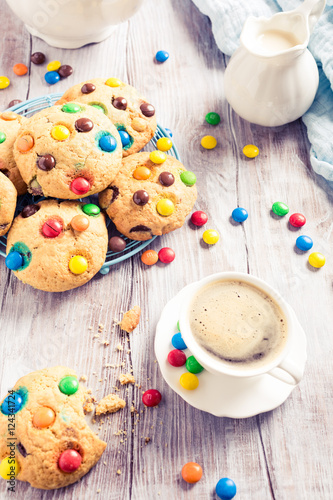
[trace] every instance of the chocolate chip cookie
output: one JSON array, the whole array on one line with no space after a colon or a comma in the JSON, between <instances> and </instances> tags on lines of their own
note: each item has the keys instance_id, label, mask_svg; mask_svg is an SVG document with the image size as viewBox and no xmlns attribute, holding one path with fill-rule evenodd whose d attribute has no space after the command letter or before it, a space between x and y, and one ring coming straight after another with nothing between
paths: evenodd
<instances>
[{"instance_id":1,"label":"chocolate chip cookie","mask_svg":"<svg viewBox=\"0 0 333 500\"><path fill-rule=\"evenodd\" d=\"M4 112L0 114L0 171L4 173L11 181L14 185L19 196L27 192L27 185L23 180L14 158L13 151L13 146L18 134L20 128L28 119L13 112Z\"/></svg>"},{"instance_id":2,"label":"chocolate chip cookie","mask_svg":"<svg viewBox=\"0 0 333 500\"><path fill-rule=\"evenodd\" d=\"M11 225L14 216L16 205L17 193L15 188L11 181L2 173L0 171L0 236L1 236L7 233Z\"/></svg>"}]
</instances>

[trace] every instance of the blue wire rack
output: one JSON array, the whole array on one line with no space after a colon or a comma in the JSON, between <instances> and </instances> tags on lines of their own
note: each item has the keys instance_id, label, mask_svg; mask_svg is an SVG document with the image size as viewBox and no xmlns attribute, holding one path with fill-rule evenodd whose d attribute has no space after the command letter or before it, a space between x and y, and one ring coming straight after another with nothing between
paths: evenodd
<instances>
[{"instance_id":1,"label":"blue wire rack","mask_svg":"<svg viewBox=\"0 0 333 500\"><path fill-rule=\"evenodd\" d=\"M107 251L106 259L100 271L101 274L106 274L110 271L110 267L123 261L129 258L142 250L154 240L156 236L144 242L132 240L122 235L126 242L126 246L124 250L116 253L111 251ZM29 117L47 107L53 106L62 95L61 93L54 93L20 103L8 109L7 111L12 111L24 116ZM42 197L34 197L28 193L19 197L17 202L16 215L21 212L24 206L41 201ZM156 143L159 138L164 137L170 137L163 127L157 124L157 128L154 136L145 149L149 151L156 149ZM0 255L6 258L6 251L7 239L5 235L0 238ZM172 156L179 160L181 160L177 149L175 145L167 152ZM120 234L115 229L114 225L108 218L108 228L110 233ZM89 200L95 202L95 200Z\"/></svg>"}]
</instances>

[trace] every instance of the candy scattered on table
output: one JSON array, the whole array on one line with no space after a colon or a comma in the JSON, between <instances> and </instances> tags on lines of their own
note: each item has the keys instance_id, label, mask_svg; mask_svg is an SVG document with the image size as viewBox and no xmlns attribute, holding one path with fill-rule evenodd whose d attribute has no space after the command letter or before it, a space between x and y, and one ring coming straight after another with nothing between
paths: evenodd
<instances>
[{"instance_id":1,"label":"candy scattered on table","mask_svg":"<svg viewBox=\"0 0 333 500\"><path fill-rule=\"evenodd\" d=\"M61 78L66 78L70 76L73 72L73 68L69 65L62 65L58 70L58 72Z\"/></svg>"},{"instance_id":2,"label":"candy scattered on table","mask_svg":"<svg viewBox=\"0 0 333 500\"><path fill-rule=\"evenodd\" d=\"M90 189L90 184L88 180L84 178L80 177L78 177L74 179L70 185L70 189L74 194L79 195L83 195L87 193Z\"/></svg>"},{"instance_id":3,"label":"candy scattered on table","mask_svg":"<svg viewBox=\"0 0 333 500\"><path fill-rule=\"evenodd\" d=\"M43 224L42 229L42 235L48 238L54 238L58 236L62 233L63 227L62 223L59 221L55 219L49 219Z\"/></svg>"},{"instance_id":4,"label":"candy scattered on table","mask_svg":"<svg viewBox=\"0 0 333 500\"><path fill-rule=\"evenodd\" d=\"M34 144L34 140L32 136L28 135L25 135L17 139L16 147L21 153L25 153L29 151L33 148Z\"/></svg>"},{"instance_id":5,"label":"candy scattered on table","mask_svg":"<svg viewBox=\"0 0 333 500\"><path fill-rule=\"evenodd\" d=\"M187 186L193 186L196 182L196 176L193 172L189 171L185 171L180 174L180 178L183 183Z\"/></svg>"},{"instance_id":6,"label":"candy scattered on table","mask_svg":"<svg viewBox=\"0 0 333 500\"><path fill-rule=\"evenodd\" d=\"M75 215L71 221L71 226L73 230L80 232L87 230L90 224L88 217L87 217L84 215Z\"/></svg>"},{"instance_id":7,"label":"candy scattered on table","mask_svg":"<svg viewBox=\"0 0 333 500\"><path fill-rule=\"evenodd\" d=\"M38 408L34 414L32 420L33 425L38 428L46 428L52 425L54 422L56 418L55 412L50 408L46 406L41 406L43 407Z\"/></svg>"},{"instance_id":8,"label":"candy scattered on table","mask_svg":"<svg viewBox=\"0 0 333 500\"><path fill-rule=\"evenodd\" d=\"M82 457L81 456L77 451L73 449L68 449L70 450L65 450L60 456L58 462L59 467L62 471L67 473L71 473L77 470L80 466L82 461Z\"/></svg>"},{"instance_id":9,"label":"candy scattered on table","mask_svg":"<svg viewBox=\"0 0 333 500\"><path fill-rule=\"evenodd\" d=\"M1 90L6 88L10 85L10 81L8 77L4 76L0 76L0 88Z\"/></svg>"},{"instance_id":10,"label":"candy scattered on table","mask_svg":"<svg viewBox=\"0 0 333 500\"><path fill-rule=\"evenodd\" d=\"M206 213L202 211L195 211L191 216L191 222L195 225L200 227L207 223L208 219L208 217Z\"/></svg>"},{"instance_id":11,"label":"candy scattered on table","mask_svg":"<svg viewBox=\"0 0 333 500\"><path fill-rule=\"evenodd\" d=\"M156 264L156 263L158 260L158 254L156 251L152 250L146 250L141 256L141 261L145 264L150 266Z\"/></svg>"},{"instance_id":12,"label":"candy scattered on table","mask_svg":"<svg viewBox=\"0 0 333 500\"><path fill-rule=\"evenodd\" d=\"M201 140L201 144L203 148L208 149L213 149L216 147L217 143L217 141L215 137L207 135L208 136L204 136Z\"/></svg>"},{"instance_id":13,"label":"candy scattered on table","mask_svg":"<svg viewBox=\"0 0 333 500\"><path fill-rule=\"evenodd\" d=\"M156 206L157 212L161 215L166 217L171 215L174 212L175 208L174 204L170 199L166 198L162 198L157 202Z\"/></svg>"},{"instance_id":14,"label":"candy scattered on table","mask_svg":"<svg viewBox=\"0 0 333 500\"><path fill-rule=\"evenodd\" d=\"M165 62L169 57L169 53L167 51L163 50L159 50L156 54L155 56L156 60L157 61L161 63Z\"/></svg>"},{"instance_id":15,"label":"candy scattered on table","mask_svg":"<svg viewBox=\"0 0 333 500\"><path fill-rule=\"evenodd\" d=\"M179 350L183 350L187 349L187 347L182 337L180 332L174 334L171 341L174 348ZM179 330L179 326L177 323L177 327Z\"/></svg>"},{"instance_id":16,"label":"candy scattered on table","mask_svg":"<svg viewBox=\"0 0 333 500\"><path fill-rule=\"evenodd\" d=\"M28 69L27 66L21 63L18 63L13 66L13 72L18 76L23 76L27 74L28 73Z\"/></svg>"},{"instance_id":17,"label":"candy scattered on table","mask_svg":"<svg viewBox=\"0 0 333 500\"><path fill-rule=\"evenodd\" d=\"M85 257L84 257L80 255L75 255L77 256L72 257L69 262L69 268L72 273L77 275L82 274L86 271L88 267L88 263Z\"/></svg>"},{"instance_id":18,"label":"candy scattered on table","mask_svg":"<svg viewBox=\"0 0 333 500\"><path fill-rule=\"evenodd\" d=\"M299 213L295 213L289 216L289 222L293 227L297 227L297 228L301 227L306 224L306 220L305 216Z\"/></svg>"},{"instance_id":19,"label":"candy scattered on table","mask_svg":"<svg viewBox=\"0 0 333 500\"><path fill-rule=\"evenodd\" d=\"M6 457L1 461L0 466L0 476L4 479L8 481L14 479L18 474L20 470L20 466L18 461L15 458L11 457Z\"/></svg>"},{"instance_id":20,"label":"candy scattered on table","mask_svg":"<svg viewBox=\"0 0 333 500\"><path fill-rule=\"evenodd\" d=\"M64 394L69 395L76 393L79 388L79 383L77 377L70 375L61 379L58 386L59 386L59 390Z\"/></svg>"},{"instance_id":21,"label":"candy scattered on table","mask_svg":"<svg viewBox=\"0 0 333 500\"><path fill-rule=\"evenodd\" d=\"M158 253L158 257L161 262L167 264L172 262L175 258L175 253L172 249L168 247L163 247Z\"/></svg>"},{"instance_id":22,"label":"candy scattered on table","mask_svg":"<svg viewBox=\"0 0 333 500\"><path fill-rule=\"evenodd\" d=\"M45 73L44 78L47 83L51 85L53 85L59 81L60 79L60 75L55 71L52 71Z\"/></svg>"},{"instance_id":23,"label":"candy scattered on table","mask_svg":"<svg viewBox=\"0 0 333 500\"><path fill-rule=\"evenodd\" d=\"M82 206L82 211L87 215L92 216L96 216L100 214L100 208L98 205L91 203L87 203Z\"/></svg>"},{"instance_id":24,"label":"candy scattered on table","mask_svg":"<svg viewBox=\"0 0 333 500\"><path fill-rule=\"evenodd\" d=\"M215 112L210 112L206 114L205 119L207 123L213 125L217 125L220 123L221 119L219 114Z\"/></svg>"},{"instance_id":25,"label":"candy scattered on table","mask_svg":"<svg viewBox=\"0 0 333 500\"><path fill-rule=\"evenodd\" d=\"M122 238L118 236L115 236L111 237L108 244L109 250L110 250L116 253L120 252L124 250L126 246L126 241Z\"/></svg>"},{"instance_id":26,"label":"candy scattered on table","mask_svg":"<svg viewBox=\"0 0 333 500\"><path fill-rule=\"evenodd\" d=\"M181 375L180 379L180 383L183 388L187 390L195 390L199 385L199 381L198 377L194 374L188 372Z\"/></svg>"},{"instance_id":27,"label":"candy scattered on table","mask_svg":"<svg viewBox=\"0 0 333 500\"><path fill-rule=\"evenodd\" d=\"M170 137L174 136L173 135L172 131L168 128L165 128L165 130Z\"/></svg>"},{"instance_id":28,"label":"candy scattered on table","mask_svg":"<svg viewBox=\"0 0 333 500\"><path fill-rule=\"evenodd\" d=\"M52 61L47 64L47 70L48 72L57 71L61 66L61 62L56 60L54 61Z\"/></svg>"},{"instance_id":29,"label":"candy scattered on table","mask_svg":"<svg viewBox=\"0 0 333 500\"><path fill-rule=\"evenodd\" d=\"M248 217L248 213L246 209L239 207L238 207L233 210L232 215L233 220L240 223L244 222Z\"/></svg>"},{"instance_id":30,"label":"candy scattered on table","mask_svg":"<svg viewBox=\"0 0 333 500\"><path fill-rule=\"evenodd\" d=\"M179 367L183 366L186 362L186 356L183 350L173 349L175 350L170 351L167 357L167 359L170 364L171 365L175 367Z\"/></svg>"},{"instance_id":31,"label":"candy scattered on table","mask_svg":"<svg viewBox=\"0 0 333 500\"><path fill-rule=\"evenodd\" d=\"M289 208L285 203L281 202L275 202L274 204L273 202L272 209L273 213L274 213L279 216L284 216L289 213Z\"/></svg>"},{"instance_id":32,"label":"candy scattered on table","mask_svg":"<svg viewBox=\"0 0 333 500\"><path fill-rule=\"evenodd\" d=\"M251 158L255 158L259 153L259 148L256 146L252 144L249 144L243 147L243 153L246 157Z\"/></svg>"},{"instance_id":33,"label":"candy scattered on table","mask_svg":"<svg viewBox=\"0 0 333 500\"><path fill-rule=\"evenodd\" d=\"M223 478L218 481L218 482L216 486L216 493L221 500L231 500L236 494L237 489L235 484L234 481L228 478Z\"/></svg>"},{"instance_id":34,"label":"candy scattered on table","mask_svg":"<svg viewBox=\"0 0 333 500\"><path fill-rule=\"evenodd\" d=\"M203 473L202 468L198 463L192 462L187 462L183 467L181 472L182 476L183 479L188 483L193 484L198 482L201 478Z\"/></svg>"},{"instance_id":35,"label":"candy scattered on table","mask_svg":"<svg viewBox=\"0 0 333 500\"><path fill-rule=\"evenodd\" d=\"M173 145L172 140L166 137L161 137L163 138L158 139L156 145L158 149L159 150L164 152L170 150L172 147Z\"/></svg>"},{"instance_id":36,"label":"candy scattered on table","mask_svg":"<svg viewBox=\"0 0 333 500\"><path fill-rule=\"evenodd\" d=\"M303 251L307 251L311 249L313 246L313 241L310 237L305 235L300 235L296 240L296 247L301 250Z\"/></svg>"},{"instance_id":37,"label":"candy scattered on table","mask_svg":"<svg viewBox=\"0 0 333 500\"><path fill-rule=\"evenodd\" d=\"M143 395L142 396L142 402L146 405L144 406L153 407L157 406L160 402L162 398L161 394L158 390L154 389L150 389L146 391L145 391Z\"/></svg>"},{"instance_id":38,"label":"candy scattered on table","mask_svg":"<svg viewBox=\"0 0 333 500\"><path fill-rule=\"evenodd\" d=\"M43 53L39 52L36 52L32 54L30 58L31 62L37 65L40 65L44 63L46 59L45 55Z\"/></svg>"},{"instance_id":39,"label":"candy scattered on table","mask_svg":"<svg viewBox=\"0 0 333 500\"><path fill-rule=\"evenodd\" d=\"M203 240L206 244L211 245L216 244L219 240L220 237L218 231L211 229L204 231L203 236L202 235Z\"/></svg>"},{"instance_id":40,"label":"candy scattered on table","mask_svg":"<svg viewBox=\"0 0 333 500\"><path fill-rule=\"evenodd\" d=\"M308 260L310 265L315 268L320 268L324 266L326 261L325 256L322 254L318 252L314 252L310 254Z\"/></svg>"},{"instance_id":41,"label":"candy scattered on table","mask_svg":"<svg viewBox=\"0 0 333 500\"><path fill-rule=\"evenodd\" d=\"M196 374L201 373L204 369L202 366L196 359L193 355L192 355L188 357L186 361L186 369L191 373Z\"/></svg>"},{"instance_id":42,"label":"candy scattered on table","mask_svg":"<svg viewBox=\"0 0 333 500\"><path fill-rule=\"evenodd\" d=\"M5 260L5 263L8 269L15 271L19 269L23 266L24 261L22 256L19 252L15 251L11 251L7 256Z\"/></svg>"},{"instance_id":43,"label":"candy scattered on table","mask_svg":"<svg viewBox=\"0 0 333 500\"><path fill-rule=\"evenodd\" d=\"M8 105L9 109L10 108L17 105L18 104L22 102L22 101L18 99L13 99L15 100L10 101Z\"/></svg>"},{"instance_id":44,"label":"candy scattered on table","mask_svg":"<svg viewBox=\"0 0 333 500\"><path fill-rule=\"evenodd\" d=\"M161 151L156 150L152 152L151 152L149 156L150 160L154 163L157 164L161 164L164 162L165 162L167 157L165 153Z\"/></svg>"}]
</instances>

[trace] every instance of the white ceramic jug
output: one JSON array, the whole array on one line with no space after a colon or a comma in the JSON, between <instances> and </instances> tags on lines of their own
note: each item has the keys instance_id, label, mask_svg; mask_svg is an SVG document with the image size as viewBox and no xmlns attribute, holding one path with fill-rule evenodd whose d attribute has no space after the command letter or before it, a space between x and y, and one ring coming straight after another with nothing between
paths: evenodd
<instances>
[{"instance_id":1,"label":"white ceramic jug","mask_svg":"<svg viewBox=\"0 0 333 500\"><path fill-rule=\"evenodd\" d=\"M250 17L245 22L240 39L241 44L231 58L226 70L224 79L226 99L235 111L243 118L253 123L265 126L279 126L290 122L302 116L312 104L318 87L319 77L316 62L307 47L313 27L324 10L326 0L306 0L302 5L293 11L277 13L271 19Z\"/></svg>"},{"instance_id":2,"label":"white ceramic jug","mask_svg":"<svg viewBox=\"0 0 333 500\"><path fill-rule=\"evenodd\" d=\"M24 22L27 29L31 34L42 39L52 46L63 48L77 48L90 43L102 41L110 35L113 30L113 25L123 22L133 15L139 8L144 0L7 0L8 4L17 16Z\"/></svg>"}]
</instances>

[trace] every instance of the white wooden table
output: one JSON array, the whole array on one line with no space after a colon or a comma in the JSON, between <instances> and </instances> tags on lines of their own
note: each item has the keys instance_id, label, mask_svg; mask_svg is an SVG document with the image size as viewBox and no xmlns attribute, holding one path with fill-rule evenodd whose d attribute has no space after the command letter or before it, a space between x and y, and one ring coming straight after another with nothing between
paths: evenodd
<instances>
[{"instance_id":1,"label":"white wooden table","mask_svg":"<svg viewBox=\"0 0 333 500\"><path fill-rule=\"evenodd\" d=\"M97 76L116 76L134 85L155 105L159 122L172 130L184 164L197 174L199 196L195 207L209 213L209 226L220 231L220 243L208 249L201 246L202 228L195 230L187 223L179 230L154 241L150 248L173 247L177 259L170 265L143 266L138 255L113 268L109 275L97 277L79 289L60 294L43 293L24 285L7 270L3 258L0 263L1 396L21 376L31 371L58 364L67 365L88 376L88 385L99 398L111 392L123 368L104 368L105 362L133 366L134 374L142 389L158 388L164 399L157 409L145 409L141 402L141 390L136 387L119 390L127 402L126 408L110 417L111 425L103 425L99 435L109 443L98 465L79 482L63 490L43 492L18 481L15 494L7 493L4 481L0 483L1 498L82 500L215 499L215 484L220 477L231 477L237 483L239 500L332 500L333 493L332 256L332 192L311 169L306 131L300 120L275 130L262 128L243 121L230 110L224 98L223 77L227 59L216 47L209 22L189 0L148 0L136 16L116 29L108 41L76 50L58 50L31 36L9 10L4 0L0 0L1 14L1 74L11 77L12 85L0 94L0 107L4 110L12 99L25 99L64 90L72 84ZM192 408L173 392L163 380L155 359L153 346L156 325L165 303L187 284L211 273L225 270L235 270L252 273L267 281L279 290L294 309L306 332L308 343L308 361L304 379L282 406L273 411L248 419L217 418ZM276 220L270 216L270 206L277 200L285 201L293 212L305 213L308 221L303 233L311 235L315 243L314 249L326 254L327 266L317 271L307 265L307 256L296 253L294 247L297 233L288 229L287 218ZM28 77L14 77L11 67L18 62L28 63L34 51L45 52L49 61L56 59L73 66L74 75L50 88L44 81L45 67L31 65ZM136 303L142 307L142 320L134 333L125 338L113 321ZM194 486L185 484L180 477L181 467L188 461L198 461L205 471L202 480ZM248 208L250 218L241 226L233 226L229 220L231 212L238 205ZM260 155L250 162L242 154L242 147L249 142L260 146ZM207 134L216 135L218 146L209 152L200 147L200 138ZM215 129L204 121L207 111L219 112L223 121ZM154 55L158 49L168 50L171 58L164 64L154 64ZM130 411L132 401L139 410L139 422ZM93 338L101 323L106 326L99 338ZM121 352L115 350L119 341L129 348ZM127 431L126 437L113 435L120 429ZM100 342L105 339L111 343L106 347Z\"/></svg>"}]
</instances>

